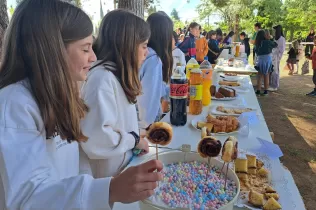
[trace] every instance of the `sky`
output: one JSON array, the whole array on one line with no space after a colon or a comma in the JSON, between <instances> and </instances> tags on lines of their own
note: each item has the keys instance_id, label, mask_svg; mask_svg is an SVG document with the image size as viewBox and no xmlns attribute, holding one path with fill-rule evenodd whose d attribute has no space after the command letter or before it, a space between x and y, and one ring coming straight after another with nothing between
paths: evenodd
<instances>
[{"instance_id":1,"label":"sky","mask_svg":"<svg viewBox=\"0 0 316 210\"><path fill-rule=\"evenodd\" d=\"M198 17L198 13L196 12L196 8L197 6L200 2L200 0L192 0L188 3L187 4L187 0L160 0L160 5L161 6L156 9L165 11L168 15L170 15L173 8L174 8L178 11L180 19L183 21L190 21L193 19ZM83 7L86 12L93 17L94 21L98 22L100 15L100 0L84 0L82 1L85 2ZM113 0L101 0L102 1L104 13L108 10L112 10L113 8ZM14 8L16 5L16 0L7 0L9 8L12 5Z\"/></svg>"}]
</instances>

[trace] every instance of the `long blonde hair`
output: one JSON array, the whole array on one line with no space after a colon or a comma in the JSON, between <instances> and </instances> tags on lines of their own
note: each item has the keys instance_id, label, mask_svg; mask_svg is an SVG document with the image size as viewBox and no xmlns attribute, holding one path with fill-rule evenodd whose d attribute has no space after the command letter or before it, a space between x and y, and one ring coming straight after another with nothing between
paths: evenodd
<instances>
[{"instance_id":1,"label":"long blonde hair","mask_svg":"<svg viewBox=\"0 0 316 210\"><path fill-rule=\"evenodd\" d=\"M86 37L92 34L93 26L88 16L80 9L70 4L56 0L24 0L16 9L6 33L4 41L4 53L0 70L0 89L4 88L9 85L25 79L29 81L32 93L38 105L45 127L47 138L51 137L57 134L70 142L74 140L81 141L87 140L80 128L80 121L84 116L87 108L83 102L79 97L79 90L76 82L72 81L70 76L68 56L66 49L68 44Z\"/></svg>"}]
</instances>

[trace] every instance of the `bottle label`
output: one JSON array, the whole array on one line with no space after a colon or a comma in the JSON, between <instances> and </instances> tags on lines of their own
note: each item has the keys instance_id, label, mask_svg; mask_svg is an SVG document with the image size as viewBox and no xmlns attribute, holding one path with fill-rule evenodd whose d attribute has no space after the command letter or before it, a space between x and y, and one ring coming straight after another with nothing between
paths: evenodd
<instances>
[{"instance_id":1,"label":"bottle label","mask_svg":"<svg viewBox=\"0 0 316 210\"><path fill-rule=\"evenodd\" d=\"M184 99L188 97L188 84L186 83L184 84L170 84L170 98L179 99Z\"/></svg>"},{"instance_id":2,"label":"bottle label","mask_svg":"<svg viewBox=\"0 0 316 210\"><path fill-rule=\"evenodd\" d=\"M201 85L191 85L190 88L190 100L202 100L202 94L203 86Z\"/></svg>"}]
</instances>

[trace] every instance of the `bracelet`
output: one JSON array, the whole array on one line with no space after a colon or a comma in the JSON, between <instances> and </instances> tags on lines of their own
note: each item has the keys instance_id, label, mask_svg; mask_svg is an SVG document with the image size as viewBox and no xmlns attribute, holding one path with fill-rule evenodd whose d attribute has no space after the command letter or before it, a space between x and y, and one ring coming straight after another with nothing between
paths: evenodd
<instances>
[{"instance_id":1,"label":"bracelet","mask_svg":"<svg viewBox=\"0 0 316 210\"><path fill-rule=\"evenodd\" d=\"M131 134L135 139L135 144L134 148L139 144L140 140L140 138L138 134L137 134L133 131L128 133Z\"/></svg>"}]
</instances>

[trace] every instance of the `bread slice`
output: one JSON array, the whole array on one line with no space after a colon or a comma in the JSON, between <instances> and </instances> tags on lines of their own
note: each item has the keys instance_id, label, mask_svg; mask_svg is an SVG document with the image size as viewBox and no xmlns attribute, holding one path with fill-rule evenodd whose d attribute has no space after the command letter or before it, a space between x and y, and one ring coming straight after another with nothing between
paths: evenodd
<instances>
[{"instance_id":1,"label":"bread slice","mask_svg":"<svg viewBox=\"0 0 316 210\"><path fill-rule=\"evenodd\" d=\"M235 161L235 172L237 173L241 172L239 173L246 173L248 172L248 168L247 159L243 159L237 158Z\"/></svg>"},{"instance_id":2,"label":"bread slice","mask_svg":"<svg viewBox=\"0 0 316 210\"><path fill-rule=\"evenodd\" d=\"M273 198L276 200L279 200L279 194L275 193L265 193L264 195L266 199Z\"/></svg>"},{"instance_id":3,"label":"bread slice","mask_svg":"<svg viewBox=\"0 0 316 210\"><path fill-rule=\"evenodd\" d=\"M282 208L280 204L272 197L268 199L268 200L263 207L263 210L280 210Z\"/></svg>"},{"instance_id":4,"label":"bread slice","mask_svg":"<svg viewBox=\"0 0 316 210\"><path fill-rule=\"evenodd\" d=\"M226 97L235 97L236 95L236 91L234 89L226 87L220 87L218 91L220 93Z\"/></svg>"},{"instance_id":5,"label":"bread slice","mask_svg":"<svg viewBox=\"0 0 316 210\"><path fill-rule=\"evenodd\" d=\"M257 207L262 207L264 203L262 202L264 202L264 198L263 194L261 194L255 191L251 190L249 193L248 202L253 205Z\"/></svg>"}]
</instances>

